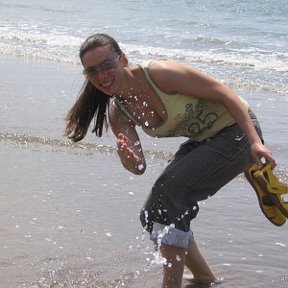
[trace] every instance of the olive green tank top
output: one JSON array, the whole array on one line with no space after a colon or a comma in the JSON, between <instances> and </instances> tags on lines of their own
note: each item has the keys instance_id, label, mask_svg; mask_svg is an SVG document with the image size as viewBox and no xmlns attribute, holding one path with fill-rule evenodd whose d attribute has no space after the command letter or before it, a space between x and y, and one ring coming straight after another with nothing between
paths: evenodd
<instances>
[{"instance_id":1,"label":"olive green tank top","mask_svg":"<svg viewBox=\"0 0 288 288\"><path fill-rule=\"evenodd\" d=\"M152 128L145 127L145 125L140 124L130 111L125 107L125 103L119 97L115 97L114 100L116 104L136 125L141 126L145 133L153 137L178 137L182 136L191 138L195 141L202 141L208 138L212 137L225 127L233 125L235 121L232 117L226 110L223 105L195 97L179 94L168 94L161 90L153 81L149 73L149 66L151 62L146 62L139 66L143 69L143 70L148 81L156 93L163 103L166 109L166 119L157 126ZM249 105L244 99L239 96L239 97L243 104L248 109Z\"/></svg>"}]
</instances>

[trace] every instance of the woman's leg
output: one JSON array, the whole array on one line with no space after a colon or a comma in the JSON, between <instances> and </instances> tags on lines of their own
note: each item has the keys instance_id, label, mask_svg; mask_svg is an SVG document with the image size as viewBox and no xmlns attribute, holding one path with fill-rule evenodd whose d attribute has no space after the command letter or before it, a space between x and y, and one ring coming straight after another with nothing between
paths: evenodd
<instances>
[{"instance_id":1,"label":"woman's leg","mask_svg":"<svg viewBox=\"0 0 288 288\"><path fill-rule=\"evenodd\" d=\"M162 288L181 288L182 282L182 278L185 264L190 271L191 271L194 277L191 280L196 283L210 284L216 282L217 278L208 265L205 259L199 249L195 241L189 246L187 250L173 246L170 246L162 243L160 248L162 255L166 260L166 262L163 266L163 277Z\"/></svg>"},{"instance_id":2,"label":"woman's leg","mask_svg":"<svg viewBox=\"0 0 288 288\"><path fill-rule=\"evenodd\" d=\"M167 245L162 243L160 248L162 255L166 260L166 262L163 266L163 277L162 288L181 288L182 282L182 278L184 269L185 259L186 250L185 249Z\"/></svg>"},{"instance_id":3,"label":"woman's leg","mask_svg":"<svg viewBox=\"0 0 288 288\"><path fill-rule=\"evenodd\" d=\"M188 248L185 259L185 264L187 268L191 271L194 277L193 278L193 282L202 283L208 284L213 283L217 280L217 278L210 268L204 257L198 247L195 240L193 242Z\"/></svg>"},{"instance_id":4,"label":"woman's leg","mask_svg":"<svg viewBox=\"0 0 288 288\"><path fill-rule=\"evenodd\" d=\"M234 125L224 129L212 139L203 143L187 142L180 149L177 153L175 158L156 181L148 198L141 212L140 217L143 227L145 227L149 233L153 232L155 223L170 227L173 225L175 229L185 234L190 230L190 221L197 216L199 208L197 202L206 199L214 194L227 183L243 171L250 159L250 154L249 143L238 125ZM161 251L164 258L166 258L168 263L163 267L164 271L162 288L180 288L186 257L188 267L195 275L196 281L212 283L217 280L199 251L196 244L190 245L174 245L176 234L177 242L181 242L186 236L173 230L167 237L161 239Z\"/></svg>"}]
</instances>

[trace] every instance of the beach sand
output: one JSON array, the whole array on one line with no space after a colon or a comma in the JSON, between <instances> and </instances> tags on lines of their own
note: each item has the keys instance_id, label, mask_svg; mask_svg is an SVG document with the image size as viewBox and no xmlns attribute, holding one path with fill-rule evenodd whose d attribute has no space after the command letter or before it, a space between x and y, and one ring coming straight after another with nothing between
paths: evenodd
<instances>
[{"instance_id":1,"label":"beach sand","mask_svg":"<svg viewBox=\"0 0 288 288\"><path fill-rule=\"evenodd\" d=\"M143 231L138 218L138 214L153 183L165 165L167 158L163 151L159 154L148 153L148 168L144 176L134 176L123 169L113 147L114 140L110 132L106 138L98 140L90 134L82 145L72 146L62 136L64 128L64 116L74 100L82 80L78 67L74 65L1 57L0 62L2 67L0 77L1 81L0 150L1 167L0 220L0 269L1 287L9 288L60 287L122 287L141 288L161 287L161 262L148 237ZM280 228L272 225L261 213L254 191L241 174L209 200L200 203L200 215L191 224L195 237L216 274L225 278L225 283L216 287L268 287L287 287L288 226ZM271 145L280 161L280 167L287 169L287 154L280 158L283 149L287 149L284 143L275 149L276 141L274 137ZM282 113L286 113L284 107L272 120L265 114L261 115L268 136L274 132L268 129L268 120L277 122ZM159 148L152 139L144 138L145 149L152 151ZM167 154L177 148L178 144L167 141ZM265 105L260 105L256 108L260 113Z\"/></svg>"}]
</instances>

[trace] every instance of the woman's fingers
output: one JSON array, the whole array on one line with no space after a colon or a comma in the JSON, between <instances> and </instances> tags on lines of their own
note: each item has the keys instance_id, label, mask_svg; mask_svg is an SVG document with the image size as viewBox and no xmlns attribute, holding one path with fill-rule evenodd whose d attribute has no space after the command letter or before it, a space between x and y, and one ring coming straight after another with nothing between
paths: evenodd
<instances>
[{"instance_id":1,"label":"woman's fingers","mask_svg":"<svg viewBox=\"0 0 288 288\"><path fill-rule=\"evenodd\" d=\"M252 151L252 155L254 155L254 159L256 160L259 169L263 168L267 163L270 163L272 168L273 168L276 166L276 162L274 158L273 157L272 152L263 145L261 147Z\"/></svg>"}]
</instances>

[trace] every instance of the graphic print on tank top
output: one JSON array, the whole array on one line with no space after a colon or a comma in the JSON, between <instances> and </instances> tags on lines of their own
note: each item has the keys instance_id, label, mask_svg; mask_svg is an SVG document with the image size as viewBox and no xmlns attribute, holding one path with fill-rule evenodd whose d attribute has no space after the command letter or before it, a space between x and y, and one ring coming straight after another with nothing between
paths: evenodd
<instances>
[{"instance_id":1,"label":"graphic print on tank top","mask_svg":"<svg viewBox=\"0 0 288 288\"><path fill-rule=\"evenodd\" d=\"M189 133L192 137L200 134L207 130L212 128L214 123L216 122L219 116L216 112L212 112L207 106L207 102L199 100L196 104L190 103L185 105L185 114L178 114L175 118L178 122L178 126L168 132L173 135L182 133L180 131L182 130L185 134Z\"/></svg>"}]
</instances>

